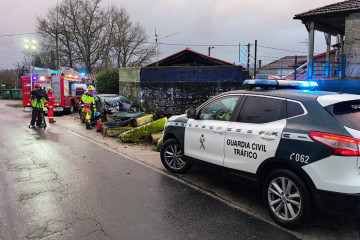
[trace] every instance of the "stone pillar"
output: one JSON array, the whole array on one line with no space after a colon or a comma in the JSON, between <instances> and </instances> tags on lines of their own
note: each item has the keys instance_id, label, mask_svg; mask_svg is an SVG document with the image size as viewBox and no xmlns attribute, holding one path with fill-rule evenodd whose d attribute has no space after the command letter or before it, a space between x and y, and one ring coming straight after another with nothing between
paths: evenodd
<instances>
[{"instance_id":1,"label":"stone pillar","mask_svg":"<svg viewBox=\"0 0 360 240\"><path fill-rule=\"evenodd\" d=\"M345 34L344 53L346 57L346 61L345 78L360 78L360 13L354 13L349 15L346 19L345 24Z\"/></svg>"},{"instance_id":2,"label":"stone pillar","mask_svg":"<svg viewBox=\"0 0 360 240\"><path fill-rule=\"evenodd\" d=\"M128 97L129 99L137 101L139 103L141 103L141 99L140 78L140 74L141 68L139 67L127 67L123 68L119 68L119 94Z\"/></svg>"},{"instance_id":3,"label":"stone pillar","mask_svg":"<svg viewBox=\"0 0 360 240\"><path fill-rule=\"evenodd\" d=\"M308 40L308 54L307 61L308 59L307 75L307 79L312 79L313 77L313 65L314 47L314 22L310 22L309 24L308 22L308 27L307 27L309 35Z\"/></svg>"}]
</instances>

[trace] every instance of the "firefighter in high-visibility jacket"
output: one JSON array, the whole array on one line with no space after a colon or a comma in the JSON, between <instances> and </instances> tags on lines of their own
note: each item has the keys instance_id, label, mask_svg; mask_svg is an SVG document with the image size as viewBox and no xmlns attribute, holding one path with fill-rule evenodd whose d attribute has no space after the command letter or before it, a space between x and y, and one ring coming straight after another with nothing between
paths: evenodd
<instances>
[{"instance_id":1,"label":"firefighter in high-visibility jacket","mask_svg":"<svg viewBox=\"0 0 360 240\"><path fill-rule=\"evenodd\" d=\"M93 86L89 86L88 89L88 91L82 95L82 97L81 101L83 102L84 106L84 113L85 117L86 129L92 129L91 124L91 122L94 118L94 114L96 111L95 100L93 96L93 92L95 88Z\"/></svg>"},{"instance_id":2,"label":"firefighter in high-visibility jacket","mask_svg":"<svg viewBox=\"0 0 360 240\"><path fill-rule=\"evenodd\" d=\"M48 113L49 123L53 123L56 122L53 117L54 113L54 107L55 99L53 94L52 89L51 87L47 87L47 95L49 99L45 104L45 105L48 109Z\"/></svg>"},{"instance_id":3,"label":"firefighter in high-visibility jacket","mask_svg":"<svg viewBox=\"0 0 360 240\"><path fill-rule=\"evenodd\" d=\"M35 82L35 90L31 91L32 109L33 107L32 113L32 117L30 125L30 127L35 128L35 122L38 127L43 127L43 122L42 124L43 118L43 110L45 102L49 100L49 99L45 91L41 89L41 84L37 82L36 84ZM36 121L37 119L37 123Z\"/></svg>"}]
</instances>

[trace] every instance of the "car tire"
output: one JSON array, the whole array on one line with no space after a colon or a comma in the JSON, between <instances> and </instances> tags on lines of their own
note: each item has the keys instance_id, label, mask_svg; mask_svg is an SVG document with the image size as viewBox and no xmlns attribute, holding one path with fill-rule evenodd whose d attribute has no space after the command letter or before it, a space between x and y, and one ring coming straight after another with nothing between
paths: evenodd
<instances>
[{"instance_id":1,"label":"car tire","mask_svg":"<svg viewBox=\"0 0 360 240\"><path fill-rule=\"evenodd\" d=\"M185 161L183 157L183 152L180 144L178 140L174 139L169 139L163 143L160 154L161 154L161 159L162 163L167 170L173 173L183 174L184 173L188 172L192 167L192 165Z\"/></svg>"},{"instance_id":2,"label":"car tire","mask_svg":"<svg viewBox=\"0 0 360 240\"><path fill-rule=\"evenodd\" d=\"M309 193L303 182L297 175L290 171L285 169L279 169L270 173L266 178L263 187L263 199L268 212L272 219L278 224L288 229L294 229L305 223L309 218L311 214L311 207Z\"/></svg>"},{"instance_id":3,"label":"car tire","mask_svg":"<svg viewBox=\"0 0 360 240\"><path fill-rule=\"evenodd\" d=\"M69 108L69 112L70 114L74 112L75 110L75 105L73 101L71 101L70 104Z\"/></svg>"}]
</instances>

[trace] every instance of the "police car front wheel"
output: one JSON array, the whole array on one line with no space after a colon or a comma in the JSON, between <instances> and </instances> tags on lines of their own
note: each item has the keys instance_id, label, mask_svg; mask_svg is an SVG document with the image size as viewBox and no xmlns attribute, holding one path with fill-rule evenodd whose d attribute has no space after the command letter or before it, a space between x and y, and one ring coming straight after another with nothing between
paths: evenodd
<instances>
[{"instance_id":1,"label":"police car front wheel","mask_svg":"<svg viewBox=\"0 0 360 240\"><path fill-rule=\"evenodd\" d=\"M162 163L167 170L174 173L186 173L192 166L192 165L186 162L183 157L183 152L181 146L177 140L175 139L170 139L166 141L165 141L161 149L161 159Z\"/></svg>"},{"instance_id":2,"label":"police car front wheel","mask_svg":"<svg viewBox=\"0 0 360 240\"><path fill-rule=\"evenodd\" d=\"M272 172L266 179L263 188L263 196L267 210L276 223L288 229L293 229L305 223L309 218L311 212L309 195L305 185L299 177L291 171L284 169L280 169Z\"/></svg>"}]
</instances>

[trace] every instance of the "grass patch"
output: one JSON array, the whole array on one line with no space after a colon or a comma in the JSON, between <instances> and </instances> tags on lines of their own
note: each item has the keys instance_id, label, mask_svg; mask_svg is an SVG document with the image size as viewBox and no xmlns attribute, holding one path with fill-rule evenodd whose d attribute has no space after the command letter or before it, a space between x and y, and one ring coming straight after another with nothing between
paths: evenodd
<instances>
[{"instance_id":1,"label":"grass patch","mask_svg":"<svg viewBox=\"0 0 360 240\"><path fill-rule=\"evenodd\" d=\"M24 106L21 104L10 104L6 105L8 106L16 108L21 108Z\"/></svg>"}]
</instances>

